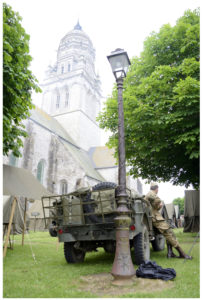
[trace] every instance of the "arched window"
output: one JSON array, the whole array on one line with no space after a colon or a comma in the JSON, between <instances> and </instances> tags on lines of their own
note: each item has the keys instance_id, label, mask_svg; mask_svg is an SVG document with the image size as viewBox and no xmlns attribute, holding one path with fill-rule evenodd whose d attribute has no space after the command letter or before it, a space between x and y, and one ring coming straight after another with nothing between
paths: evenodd
<instances>
[{"instance_id":1,"label":"arched window","mask_svg":"<svg viewBox=\"0 0 202 300\"><path fill-rule=\"evenodd\" d=\"M40 160L37 166L37 178L43 185L44 170L45 165L45 161L43 160L44 159Z\"/></svg>"},{"instance_id":2,"label":"arched window","mask_svg":"<svg viewBox=\"0 0 202 300\"><path fill-rule=\"evenodd\" d=\"M12 152L9 157L9 165L13 166L17 166L18 160L16 156L14 156L13 152Z\"/></svg>"},{"instance_id":3,"label":"arched window","mask_svg":"<svg viewBox=\"0 0 202 300\"><path fill-rule=\"evenodd\" d=\"M69 97L69 93L67 89L65 92L65 107L68 107Z\"/></svg>"},{"instance_id":4,"label":"arched window","mask_svg":"<svg viewBox=\"0 0 202 300\"><path fill-rule=\"evenodd\" d=\"M60 185L60 194L67 194L68 190L68 188L67 181L65 180L61 180Z\"/></svg>"},{"instance_id":5,"label":"arched window","mask_svg":"<svg viewBox=\"0 0 202 300\"><path fill-rule=\"evenodd\" d=\"M57 93L56 104L56 108L59 108L60 104L60 95L61 94Z\"/></svg>"}]
</instances>

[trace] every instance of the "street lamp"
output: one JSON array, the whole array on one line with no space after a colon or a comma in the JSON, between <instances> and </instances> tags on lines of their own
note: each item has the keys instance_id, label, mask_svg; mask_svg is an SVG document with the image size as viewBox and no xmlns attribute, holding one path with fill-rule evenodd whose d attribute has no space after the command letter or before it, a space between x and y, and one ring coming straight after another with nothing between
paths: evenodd
<instances>
[{"instance_id":1,"label":"street lamp","mask_svg":"<svg viewBox=\"0 0 202 300\"><path fill-rule=\"evenodd\" d=\"M126 192L126 178L125 155L125 149L124 126L123 97L122 98L123 85L123 80L126 76L127 71L130 64L130 61L126 52L122 49L119 48L114 51L107 57L111 66L114 75L116 79L118 92L118 127L119 145L118 149L119 155L119 184L117 194L117 217L115 218L116 230L116 250L115 257L112 269L112 274L115 279L128 279L132 277L135 273L135 272L131 257L129 239L129 228L131 221L127 204L128 202L128 196Z\"/></svg>"}]
</instances>

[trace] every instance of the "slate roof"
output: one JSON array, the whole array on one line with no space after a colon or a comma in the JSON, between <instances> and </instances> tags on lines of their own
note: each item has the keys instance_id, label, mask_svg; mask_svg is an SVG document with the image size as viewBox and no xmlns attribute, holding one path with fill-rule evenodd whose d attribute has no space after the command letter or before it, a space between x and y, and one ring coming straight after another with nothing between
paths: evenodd
<instances>
[{"instance_id":1,"label":"slate roof","mask_svg":"<svg viewBox=\"0 0 202 300\"><path fill-rule=\"evenodd\" d=\"M31 111L31 114L30 119L37 123L46 129L57 134L60 137L66 140L70 143L75 145L76 148L76 144L74 141L67 132L60 124L58 121L49 115L41 109L36 106L36 108Z\"/></svg>"},{"instance_id":2,"label":"slate roof","mask_svg":"<svg viewBox=\"0 0 202 300\"><path fill-rule=\"evenodd\" d=\"M42 110L40 108L36 107L35 109L31 111L31 115L29 119L33 121L37 124L41 126L45 129L57 135L61 140L66 148L78 162L85 171L87 176L88 176L97 180L101 181L105 181L105 180L98 171L96 171L92 162L87 152L76 145L76 142L72 139L68 133L57 120L52 117Z\"/></svg>"}]
</instances>

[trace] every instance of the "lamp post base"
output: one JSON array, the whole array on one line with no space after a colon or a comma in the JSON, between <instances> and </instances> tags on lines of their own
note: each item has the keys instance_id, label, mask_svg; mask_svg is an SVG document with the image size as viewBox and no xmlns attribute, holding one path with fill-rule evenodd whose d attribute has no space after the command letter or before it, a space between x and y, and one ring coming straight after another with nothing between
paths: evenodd
<instances>
[{"instance_id":1,"label":"lamp post base","mask_svg":"<svg viewBox=\"0 0 202 300\"><path fill-rule=\"evenodd\" d=\"M128 280L134 276L135 274L135 270L132 262L130 250L129 239L129 227L131 220L127 215L123 214L122 214L115 218L116 230L116 252L111 274L112 274L115 280Z\"/></svg>"},{"instance_id":2,"label":"lamp post base","mask_svg":"<svg viewBox=\"0 0 202 300\"><path fill-rule=\"evenodd\" d=\"M116 286L125 287L134 285L135 283L134 279L133 278L135 277L133 277L129 279L125 279L121 278L123 279L117 278L119 279L115 279L110 283L114 286Z\"/></svg>"}]
</instances>

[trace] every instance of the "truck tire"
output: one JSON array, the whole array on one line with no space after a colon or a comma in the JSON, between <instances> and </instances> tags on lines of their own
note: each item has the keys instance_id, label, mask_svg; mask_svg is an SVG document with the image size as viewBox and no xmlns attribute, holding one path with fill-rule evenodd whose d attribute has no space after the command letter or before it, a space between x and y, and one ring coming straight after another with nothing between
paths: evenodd
<instances>
[{"instance_id":1,"label":"truck tire","mask_svg":"<svg viewBox=\"0 0 202 300\"><path fill-rule=\"evenodd\" d=\"M76 249L74 246L75 242L70 242L72 243L66 242L64 242L64 254L65 258L68 263L82 263L84 260L85 256L85 252L80 250L81 249Z\"/></svg>"},{"instance_id":2,"label":"truck tire","mask_svg":"<svg viewBox=\"0 0 202 300\"><path fill-rule=\"evenodd\" d=\"M150 249L149 234L148 230L146 226L147 225L143 225L143 229L142 232L135 236L133 240L134 252L134 260L137 265L139 265L145 261L150 259Z\"/></svg>"},{"instance_id":3,"label":"truck tire","mask_svg":"<svg viewBox=\"0 0 202 300\"><path fill-rule=\"evenodd\" d=\"M53 237L57 237L57 231L55 229L55 224L51 224L49 227L49 234Z\"/></svg>"},{"instance_id":4,"label":"truck tire","mask_svg":"<svg viewBox=\"0 0 202 300\"><path fill-rule=\"evenodd\" d=\"M107 241L106 243L105 241L104 247L103 247L106 253L114 254L116 250L116 242L114 241Z\"/></svg>"},{"instance_id":5,"label":"truck tire","mask_svg":"<svg viewBox=\"0 0 202 300\"><path fill-rule=\"evenodd\" d=\"M112 189L117 187L118 186L114 183L110 182L102 182L92 187L93 192L94 191L98 191L104 189ZM91 198L91 193L88 193L84 201L88 202L92 200L92 205L91 203L83 205L84 213L93 213L95 210L94 204L92 199ZM90 221L90 223L103 223L103 221L102 216L94 215L88 215L90 216L86 216L86 222ZM108 222L113 222L115 216L113 215L115 214L112 214L105 216L105 221Z\"/></svg>"},{"instance_id":6,"label":"truck tire","mask_svg":"<svg viewBox=\"0 0 202 300\"><path fill-rule=\"evenodd\" d=\"M161 234L157 234L156 233L155 238L152 242L151 240L153 250L156 251L160 251L164 250L165 246L165 237Z\"/></svg>"}]
</instances>

